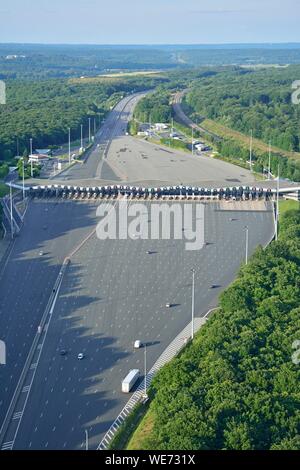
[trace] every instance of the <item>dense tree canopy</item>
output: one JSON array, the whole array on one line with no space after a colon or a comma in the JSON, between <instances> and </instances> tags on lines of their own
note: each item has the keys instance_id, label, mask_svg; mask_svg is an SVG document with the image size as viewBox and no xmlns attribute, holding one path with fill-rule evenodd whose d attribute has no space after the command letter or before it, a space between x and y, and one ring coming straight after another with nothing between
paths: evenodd
<instances>
[{"instance_id":1,"label":"dense tree canopy","mask_svg":"<svg viewBox=\"0 0 300 470\"><path fill-rule=\"evenodd\" d=\"M84 124L84 132L87 136L88 128L88 117L94 118L98 127L106 113L121 97L124 93L152 88L161 78L134 77L130 79L110 80L105 79L87 80L52 80L32 82L28 81L24 82L12 81L7 83L7 104L0 107L0 160L9 160L18 153L23 156L24 150L28 153L29 139L33 138L35 148L42 148L67 142L68 136L68 127L72 129L72 139L78 139L80 135L80 125Z\"/></svg>"},{"instance_id":2,"label":"dense tree canopy","mask_svg":"<svg viewBox=\"0 0 300 470\"><path fill-rule=\"evenodd\" d=\"M206 117L217 120L221 123L249 135L252 128L255 137L261 139L267 143L271 140L272 145L290 151L299 151L300 129L299 130L300 107L292 103L292 83L300 77L300 65L286 68L274 68L259 70L244 70L238 69L195 81L190 92L186 97L187 102L195 112Z\"/></svg>"},{"instance_id":3,"label":"dense tree canopy","mask_svg":"<svg viewBox=\"0 0 300 470\"><path fill-rule=\"evenodd\" d=\"M138 103L135 109L134 116L136 119L142 122L163 123L170 123L172 116L172 107L170 103L170 91L161 86L156 89L155 91L144 98Z\"/></svg>"},{"instance_id":4,"label":"dense tree canopy","mask_svg":"<svg viewBox=\"0 0 300 470\"><path fill-rule=\"evenodd\" d=\"M187 112L194 120L198 121L205 117L249 136L252 129L254 137L283 150L283 152L273 152L271 162L271 172L276 175L278 163L280 163L281 175L300 182L300 162L293 158L287 158L283 155L285 150L289 152L300 152L300 130L299 126L300 106L292 103L292 84L300 75L300 66L292 66L285 68L275 68L250 70L238 68L223 71L214 75L194 80L183 104ZM236 139L225 136L215 144L222 156L242 159L245 163L249 158L249 150L240 144ZM268 168L269 152L253 151L253 159L255 163L255 170L259 171Z\"/></svg>"}]
</instances>

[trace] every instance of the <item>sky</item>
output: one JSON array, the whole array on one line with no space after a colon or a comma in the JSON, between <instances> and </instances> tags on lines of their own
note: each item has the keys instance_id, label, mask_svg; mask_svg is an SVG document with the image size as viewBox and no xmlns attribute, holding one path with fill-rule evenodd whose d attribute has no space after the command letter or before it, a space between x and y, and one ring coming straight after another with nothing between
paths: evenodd
<instances>
[{"instance_id":1,"label":"sky","mask_svg":"<svg viewBox=\"0 0 300 470\"><path fill-rule=\"evenodd\" d=\"M29 43L101 44L200 44L300 42L300 0L294 0L146 0L0 0L0 42Z\"/></svg>"}]
</instances>

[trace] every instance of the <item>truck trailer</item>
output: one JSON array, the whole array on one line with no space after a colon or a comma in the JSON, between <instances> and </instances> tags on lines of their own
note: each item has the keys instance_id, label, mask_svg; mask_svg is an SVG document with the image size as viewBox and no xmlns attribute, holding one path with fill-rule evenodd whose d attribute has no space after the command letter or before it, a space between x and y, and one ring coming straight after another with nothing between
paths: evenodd
<instances>
[{"instance_id":1,"label":"truck trailer","mask_svg":"<svg viewBox=\"0 0 300 470\"><path fill-rule=\"evenodd\" d=\"M132 370L131 370L122 382L122 392L125 393L129 393L134 385L138 379L140 375L140 371L138 369L134 369Z\"/></svg>"}]
</instances>

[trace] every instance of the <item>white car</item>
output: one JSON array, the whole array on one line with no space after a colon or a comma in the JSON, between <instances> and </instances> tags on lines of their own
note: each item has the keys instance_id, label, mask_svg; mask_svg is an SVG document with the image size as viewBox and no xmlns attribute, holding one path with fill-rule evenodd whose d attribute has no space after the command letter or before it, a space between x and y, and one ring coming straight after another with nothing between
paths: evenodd
<instances>
[{"instance_id":1,"label":"white car","mask_svg":"<svg viewBox=\"0 0 300 470\"><path fill-rule=\"evenodd\" d=\"M78 360L82 360L84 358L84 354L83 353L79 353L78 356Z\"/></svg>"},{"instance_id":2,"label":"white car","mask_svg":"<svg viewBox=\"0 0 300 470\"><path fill-rule=\"evenodd\" d=\"M43 256L44 252L43 254L43 251L40 251L39 254L39 256Z\"/></svg>"},{"instance_id":3,"label":"white car","mask_svg":"<svg viewBox=\"0 0 300 470\"><path fill-rule=\"evenodd\" d=\"M166 308L171 308L172 304L171 306L171 303L167 303L166 306Z\"/></svg>"},{"instance_id":4,"label":"white car","mask_svg":"<svg viewBox=\"0 0 300 470\"><path fill-rule=\"evenodd\" d=\"M134 349L140 349L142 346L142 342L140 340L136 340L134 343Z\"/></svg>"}]
</instances>

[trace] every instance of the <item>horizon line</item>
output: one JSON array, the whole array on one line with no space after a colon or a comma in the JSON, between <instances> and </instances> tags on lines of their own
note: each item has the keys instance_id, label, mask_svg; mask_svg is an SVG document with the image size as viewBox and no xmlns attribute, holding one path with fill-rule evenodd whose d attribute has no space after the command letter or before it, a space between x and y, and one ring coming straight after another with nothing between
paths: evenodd
<instances>
[{"instance_id":1,"label":"horizon line","mask_svg":"<svg viewBox=\"0 0 300 470\"><path fill-rule=\"evenodd\" d=\"M60 46L102 46L109 47L113 46L117 47L132 46L130 47L139 46L155 47L160 46L160 47L169 46L234 46L241 45L246 46L259 45L266 46L289 45L300 45L300 40L298 41L291 41L275 42L271 41L257 42L236 42L196 43L129 43L88 43L66 42L16 42L12 41L6 42L0 42L0 46L5 45L30 45L53 46L51 45Z\"/></svg>"}]
</instances>

